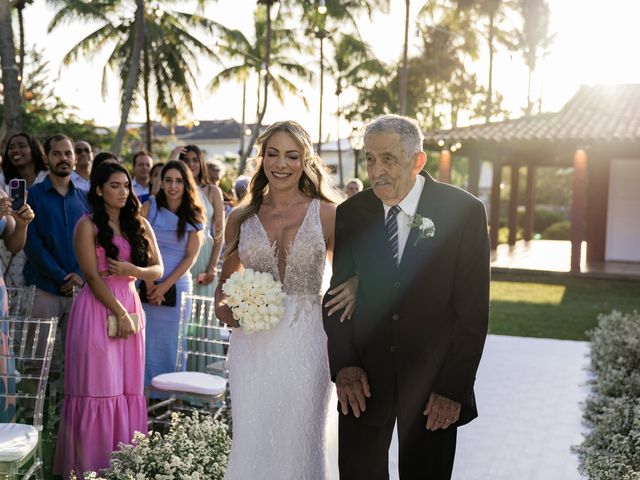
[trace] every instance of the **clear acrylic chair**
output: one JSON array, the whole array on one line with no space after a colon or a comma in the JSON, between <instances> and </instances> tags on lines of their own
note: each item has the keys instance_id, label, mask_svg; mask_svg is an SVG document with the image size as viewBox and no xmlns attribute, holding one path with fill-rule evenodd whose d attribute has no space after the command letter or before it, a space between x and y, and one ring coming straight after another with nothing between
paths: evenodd
<instances>
[{"instance_id":1,"label":"clear acrylic chair","mask_svg":"<svg viewBox=\"0 0 640 480\"><path fill-rule=\"evenodd\" d=\"M30 316L32 312L33 308L35 293L35 284L30 286L16 287L6 287L9 308L8 313L11 315Z\"/></svg>"},{"instance_id":2,"label":"clear acrylic chair","mask_svg":"<svg viewBox=\"0 0 640 480\"><path fill-rule=\"evenodd\" d=\"M43 412L48 374L52 356L58 318L33 318L26 316L9 316L0 319L0 478L16 479L19 475L24 479L34 477L43 479L41 438L43 423Z\"/></svg>"},{"instance_id":3,"label":"clear acrylic chair","mask_svg":"<svg viewBox=\"0 0 640 480\"><path fill-rule=\"evenodd\" d=\"M214 298L183 293L181 301L179 333L175 371L155 376L146 392L148 396L160 396L167 399L149 406L150 424L162 423L169 418L172 410L196 410L207 411L217 418L223 413L227 406L226 396L227 390L226 357L229 343L230 329L222 325L215 316ZM166 411L158 416L154 413L167 406Z\"/></svg>"}]
</instances>

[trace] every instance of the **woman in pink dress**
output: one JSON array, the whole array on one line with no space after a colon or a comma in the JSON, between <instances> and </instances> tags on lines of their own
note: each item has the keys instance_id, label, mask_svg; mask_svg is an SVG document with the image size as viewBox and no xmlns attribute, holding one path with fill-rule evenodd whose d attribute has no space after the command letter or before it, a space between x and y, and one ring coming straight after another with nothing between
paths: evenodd
<instances>
[{"instance_id":1,"label":"woman in pink dress","mask_svg":"<svg viewBox=\"0 0 640 480\"><path fill-rule=\"evenodd\" d=\"M139 203L131 188L131 179L125 168L113 162L107 162L92 171L89 198L93 208L93 215L85 217L78 222L74 236L75 251L86 282L78 294L70 314L65 353L65 397L62 409L54 472L67 478L73 469L80 479L84 471L97 471L109 467L111 452L117 449L119 442L129 443L135 431L147 432L147 414L143 386L145 358L145 338L143 313L134 282L138 278L151 281L162 277L163 269L156 241L149 223L141 216ZM118 329L116 338L107 335L107 318L110 314L116 316ZM132 314L138 315L140 329L134 333L135 320Z\"/></svg>"}]
</instances>

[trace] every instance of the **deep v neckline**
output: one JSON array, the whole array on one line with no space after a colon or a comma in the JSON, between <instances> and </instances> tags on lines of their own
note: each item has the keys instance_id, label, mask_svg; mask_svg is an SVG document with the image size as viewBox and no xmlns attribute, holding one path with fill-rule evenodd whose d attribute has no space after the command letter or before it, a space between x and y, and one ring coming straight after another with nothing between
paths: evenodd
<instances>
[{"instance_id":1,"label":"deep v neckline","mask_svg":"<svg viewBox=\"0 0 640 480\"><path fill-rule=\"evenodd\" d=\"M275 240L271 242L265 227L256 212L255 216L256 220L264 237L265 240L271 251L271 257L275 263L275 270L278 274L279 279L284 287L286 281L289 265L288 259L290 253L294 248L301 232L307 221L312 205L316 199L312 199L309 203L306 210L303 220L297 230L291 242L286 247L284 254L285 267L282 276L279 267L279 260L277 244Z\"/></svg>"}]
</instances>

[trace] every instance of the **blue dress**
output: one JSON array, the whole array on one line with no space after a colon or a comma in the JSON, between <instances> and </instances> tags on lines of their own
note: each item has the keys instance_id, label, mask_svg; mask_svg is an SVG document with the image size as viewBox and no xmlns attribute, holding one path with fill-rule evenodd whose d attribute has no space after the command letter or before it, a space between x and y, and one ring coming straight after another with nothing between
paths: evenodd
<instances>
[{"instance_id":1,"label":"blue dress","mask_svg":"<svg viewBox=\"0 0 640 480\"><path fill-rule=\"evenodd\" d=\"M15 379L8 376L14 373L15 368L13 359L9 357L0 357L0 394L5 394L11 392L15 392ZM15 401L7 401L7 398L0 396L0 423L12 421L15 411ZM8 298L6 288L4 281L4 273L0 267L0 316L5 317L8 313ZM0 329L0 353L6 356L9 352L9 345L8 332ZM0 221L0 237L3 234L6 226L6 219L4 216Z\"/></svg>"},{"instance_id":2,"label":"blue dress","mask_svg":"<svg viewBox=\"0 0 640 480\"><path fill-rule=\"evenodd\" d=\"M183 292L192 293L192 281L191 274L188 270L176 283L177 295L176 307L150 305L148 302L143 304L146 317L146 350L145 373L145 387L149 385L154 376L161 374L175 371L180 317L180 305ZM156 237L164 267L164 273L160 282L171 274L184 258L190 232L202 230L202 225L192 225L187 223L185 235L181 238L177 237L178 216L164 207L158 208L155 197L151 196L149 200L150 205L148 218Z\"/></svg>"},{"instance_id":3,"label":"blue dress","mask_svg":"<svg viewBox=\"0 0 640 480\"><path fill-rule=\"evenodd\" d=\"M4 278L4 271L3 273L0 263L0 316L6 316L8 313L8 300ZM0 219L0 237L2 236L6 227L7 221L5 216Z\"/></svg>"}]
</instances>

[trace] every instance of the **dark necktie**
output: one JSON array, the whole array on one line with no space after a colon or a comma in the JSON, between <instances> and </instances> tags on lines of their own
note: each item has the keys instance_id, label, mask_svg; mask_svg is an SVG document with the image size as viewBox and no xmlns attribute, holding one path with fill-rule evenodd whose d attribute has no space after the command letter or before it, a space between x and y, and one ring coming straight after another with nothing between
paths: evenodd
<instances>
[{"instance_id":1,"label":"dark necktie","mask_svg":"<svg viewBox=\"0 0 640 480\"><path fill-rule=\"evenodd\" d=\"M398 245L398 231L397 214L401 209L398 204L391 207L386 216L385 223L386 231L388 240L391 247L396 266L398 265L399 254Z\"/></svg>"}]
</instances>

